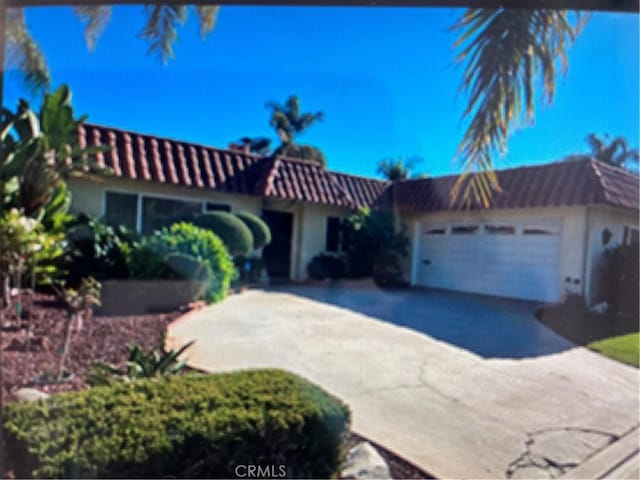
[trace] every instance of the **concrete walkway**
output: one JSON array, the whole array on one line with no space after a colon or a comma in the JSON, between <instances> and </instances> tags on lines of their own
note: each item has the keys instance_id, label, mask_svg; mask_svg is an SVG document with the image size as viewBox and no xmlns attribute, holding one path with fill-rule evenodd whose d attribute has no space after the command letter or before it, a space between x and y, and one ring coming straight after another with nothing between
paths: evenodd
<instances>
[{"instance_id":1,"label":"concrete walkway","mask_svg":"<svg viewBox=\"0 0 640 480\"><path fill-rule=\"evenodd\" d=\"M515 360L486 359L421 333L348 310L290 293L254 290L230 297L221 303L186 315L169 327L167 342L173 349L195 338L197 343L189 350L189 365L212 372L259 367L278 367L298 373L319 384L348 403L352 409L354 429L393 450L440 478L553 478L566 473L634 428L638 422L639 370L618 363L582 348L571 348L555 354Z\"/></svg>"}]
</instances>

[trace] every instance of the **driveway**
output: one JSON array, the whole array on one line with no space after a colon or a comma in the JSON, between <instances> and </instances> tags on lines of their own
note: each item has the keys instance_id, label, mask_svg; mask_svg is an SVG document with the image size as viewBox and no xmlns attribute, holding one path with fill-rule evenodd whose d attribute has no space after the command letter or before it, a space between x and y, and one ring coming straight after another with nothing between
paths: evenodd
<instances>
[{"instance_id":1,"label":"driveway","mask_svg":"<svg viewBox=\"0 0 640 480\"><path fill-rule=\"evenodd\" d=\"M298 287L277 291L249 291L182 317L169 328L167 343L174 348L194 338L197 342L189 351L189 365L212 372L258 367L279 367L301 374L346 401L352 409L354 430L392 449L440 478L548 478L566 472L638 425L638 370L618 363L587 350L562 343L546 329L538 330L508 312L525 311L524 304L491 300L425 292L382 292L369 288L351 289L355 300L348 300L343 292L314 287ZM537 345L526 358L497 358L507 356L522 357L495 345L480 356L476 352L490 333L477 324L489 321L494 332L521 345ZM514 327L504 324L511 317L530 334L516 335ZM462 299L472 303L464 322L458 306ZM431 308L433 313L416 320L416 315ZM399 324L418 326L421 332ZM349 301L358 304L349 310Z\"/></svg>"}]
</instances>

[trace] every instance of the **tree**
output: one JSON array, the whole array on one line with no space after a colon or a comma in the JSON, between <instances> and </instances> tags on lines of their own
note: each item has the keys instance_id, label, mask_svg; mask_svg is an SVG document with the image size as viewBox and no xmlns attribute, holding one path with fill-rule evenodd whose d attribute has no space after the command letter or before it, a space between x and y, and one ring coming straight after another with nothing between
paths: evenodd
<instances>
[{"instance_id":1,"label":"tree","mask_svg":"<svg viewBox=\"0 0 640 480\"><path fill-rule=\"evenodd\" d=\"M616 137L611 141L610 136L606 133L602 139L597 134L591 133L586 137L586 141L590 147L592 155L595 159L607 164L637 172L640 159L638 149L630 149L625 138L620 136Z\"/></svg>"},{"instance_id":2,"label":"tree","mask_svg":"<svg viewBox=\"0 0 640 480\"><path fill-rule=\"evenodd\" d=\"M261 156L269 156L271 149L271 139L264 137L244 137L239 140L239 143L243 146L248 146L250 152Z\"/></svg>"},{"instance_id":3,"label":"tree","mask_svg":"<svg viewBox=\"0 0 640 480\"><path fill-rule=\"evenodd\" d=\"M316 147L309 145L297 143L297 136L301 134L318 121L323 120L324 116L323 112L319 111L314 113L309 112L301 113L300 108L300 102L298 96L292 95L287 99L284 105L274 102L268 102L266 106L272 110L272 114L270 120L270 125L275 129L277 134L281 141L281 145L274 150L274 154L313 161L323 166L327 164L323 153Z\"/></svg>"},{"instance_id":4,"label":"tree","mask_svg":"<svg viewBox=\"0 0 640 480\"><path fill-rule=\"evenodd\" d=\"M415 174L410 173L415 169L416 164L421 162L421 159L415 157L404 160L400 157L396 159L390 158L386 158L379 161L377 167L377 173L381 175L388 180L392 181L405 180L411 178L425 178L424 174Z\"/></svg>"},{"instance_id":5,"label":"tree","mask_svg":"<svg viewBox=\"0 0 640 480\"><path fill-rule=\"evenodd\" d=\"M465 204L472 201L488 208L494 191L500 191L493 160L496 153L503 155L506 151L508 138L521 122L532 124L535 116L536 84L542 84L542 101L550 106L554 98L557 72L566 73L568 65L567 50L580 33L588 17L577 12L571 16L568 11L545 9L532 10L499 8L495 9L467 9L452 29L460 34L454 46L458 51L454 61L464 63L463 77L460 89L468 95L468 102L462 118L468 122L467 128L459 145L457 156L464 170L452 192L452 198ZM481 174L468 177L475 172Z\"/></svg>"},{"instance_id":6,"label":"tree","mask_svg":"<svg viewBox=\"0 0 640 480\"><path fill-rule=\"evenodd\" d=\"M44 53L27 28L25 13L23 8L11 8L7 10L6 26L6 41L8 66L22 72L26 84L37 92L50 86L50 72ZM189 13L189 4L176 3L174 4L149 4L145 6L146 18L145 26L139 31L138 37L148 42L149 46L148 52L159 56L164 63L173 57L173 45L178 37L177 31L187 21ZM112 5L85 5L73 7L74 12L81 22L85 23L85 40L89 49L93 49L110 20ZM215 5L197 5L193 7L199 19L201 37L206 37L214 28L219 7Z\"/></svg>"}]
</instances>

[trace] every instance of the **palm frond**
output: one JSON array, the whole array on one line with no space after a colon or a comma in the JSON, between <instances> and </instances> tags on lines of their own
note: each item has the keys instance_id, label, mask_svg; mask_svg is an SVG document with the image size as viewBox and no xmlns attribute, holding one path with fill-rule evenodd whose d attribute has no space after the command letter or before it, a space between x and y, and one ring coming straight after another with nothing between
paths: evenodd
<instances>
[{"instance_id":1,"label":"palm frond","mask_svg":"<svg viewBox=\"0 0 640 480\"><path fill-rule=\"evenodd\" d=\"M49 68L44 54L26 26L24 11L22 8L12 8L7 10L6 23L6 43L7 63L8 69L16 69L23 77L25 84L36 93L48 88L51 82L51 78Z\"/></svg>"},{"instance_id":2,"label":"palm frond","mask_svg":"<svg viewBox=\"0 0 640 480\"><path fill-rule=\"evenodd\" d=\"M456 157L464 169L452 192L452 201L473 202L488 208L494 192L501 190L494 172L494 154L505 155L507 148L507 141L513 131L523 123L532 123L534 119L536 85L542 84L542 101L550 105L555 95L555 80L558 72L567 72L567 48L581 31L586 18L578 13L572 25L567 11L547 10L512 10L500 9L468 9L451 29L461 32L454 46L458 51L454 61L465 63L460 90L468 95L468 103L463 115L467 128L459 145Z\"/></svg>"},{"instance_id":3,"label":"palm frond","mask_svg":"<svg viewBox=\"0 0 640 480\"><path fill-rule=\"evenodd\" d=\"M89 50L93 50L99 37L102 35L111 17L112 7L105 5L81 5L72 7L74 12L81 22L86 24L84 32L85 41Z\"/></svg>"},{"instance_id":4,"label":"palm frond","mask_svg":"<svg viewBox=\"0 0 640 480\"><path fill-rule=\"evenodd\" d=\"M158 54L164 64L170 59L174 57L173 50L173 45L178 38L177 29L180 26L186 21L188 14L187 6L175 4L156 4L154 5L147 5L145 8L148 14L147 21L143 30L139 33L139 37L145 40L149 43L148 53Z\"/></svg>"},{"instance_id":5,"label":"palm frond","mask_svg":"<svg viewBox=\"0 0 640 480\"><path fill-rule=\"evenodd\" d=\"M216 5L198 5L195 7L199 20L199 24L200 34L203 39L215 28L216 21L220 6Z\"/></svg>"}]
</instances>

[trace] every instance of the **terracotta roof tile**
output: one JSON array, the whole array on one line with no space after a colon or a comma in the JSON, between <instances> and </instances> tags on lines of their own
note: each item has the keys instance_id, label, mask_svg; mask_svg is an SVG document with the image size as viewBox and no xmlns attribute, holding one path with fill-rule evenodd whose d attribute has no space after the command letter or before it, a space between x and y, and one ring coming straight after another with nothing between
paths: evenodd
<instances>
[{"instance_id":1,"label":"terracotta roof tile","mask_svg":"<svg viewBox=\"0 0 640 480\"><path fill-rule=\"evenodd\" d=\"M225 192L286 199L352 208L368 207L391 208L394 204L403 212L426 212L463 209L461 205L452 204L450 195L457 175L392 183L370 178L329 171L312 162L284 157L262 157L244 152L219 149L101 126L86 124L79 129L79 141L86 146L112 146L110 151L96 154L96 162L112 169L114 175L118 177L212 189ZM638 210L638 176L585 157L579 157L567 161L501 170L496 172L502 191L494 195L491 208L521 208L605 204ZM471 204L468 208L480 208Z\"/></svg>"},{"instance_id":2,"label":"terracotta roof tile","mask_svg":"<svg viewBox=\"0 0 640 480\"><path fill-rule=\"evenodd\" d=\"M491 209L550 207L603 204L638 210L639 204L638 191L639 179L637 175L618 168L606 165L587 157L582 157L564 161L541 165L521 167L496 171L502 192L493 194ZM445 176L441 177L399 182L393 187L396 204L401 211L411 213L464 209L461 205L452 203L450 192L458 176ZM471 205L470 209L479 209L479 205Z\"/></svg>"}]
</instances>

